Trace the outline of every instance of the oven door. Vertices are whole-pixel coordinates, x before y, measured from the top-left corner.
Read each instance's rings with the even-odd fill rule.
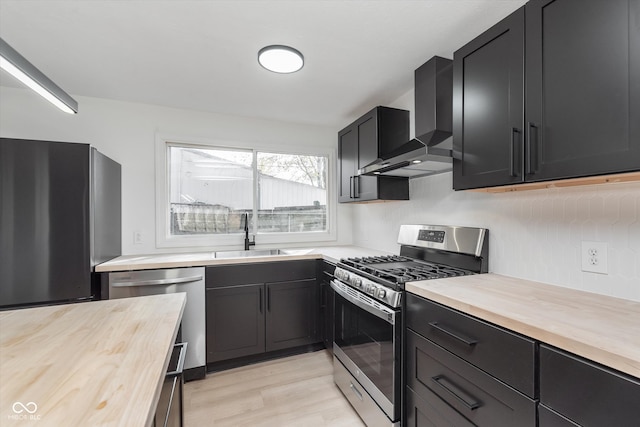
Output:
[[[334,344],[334,355],[369,394],[392,421],[399,420],[400,388],[401,328],[400,310],[384,306],[366,295],[334,279],[330,284],[335,291]]]

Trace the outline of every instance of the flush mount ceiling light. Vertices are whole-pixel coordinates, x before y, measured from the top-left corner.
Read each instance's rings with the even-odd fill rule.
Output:
[[[9,45],[0,37],[0,67],[9,73],[63,111],[70,114],[78,113],[78,105],[76,101]]]
[[[258,53],[258,61],[262,67],[270,71],[278,73],[292,73],[301,69],[304,64],[304,57],[299,51],[291,47],[282,45],[272,45],[262,48]]]

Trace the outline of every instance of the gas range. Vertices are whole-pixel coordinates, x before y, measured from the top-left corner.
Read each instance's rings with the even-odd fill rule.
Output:
[[[391,307],[399,307],[405,283],[417,281],[461,276],[487,272],[488,268],[488,230],[478,228],[427,225],[401,225],[398,241],[401,246],[400,255],[392,255],[346,258],[340,260],[334,274],[337,279],[365,293],[372,298]]]
[[[399,233],[400,253],[396,255],[342,259],[337,265],[330,285],[334,291],[334,381],[368,426],[398,426],[401,412],[401,366],[399,362],[402,358],[402,301],[405,284],[409,282],[460,276],[488,272],[488,230],[476,228],[424,225],[402,225]]]

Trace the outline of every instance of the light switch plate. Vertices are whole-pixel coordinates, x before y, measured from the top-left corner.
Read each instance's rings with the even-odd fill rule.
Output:
[[[583,241],[581,251],[582,271],[604,274],[608,274],[608,244],[604,242]]]

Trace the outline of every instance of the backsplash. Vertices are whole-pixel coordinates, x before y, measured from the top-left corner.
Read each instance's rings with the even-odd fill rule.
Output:
[[[353,205],[353,240],[355,245],[397,253],[400,249],[396,242],[399,226],[404,223],[458,225],[484,227],[490,229],[490,272],[633,300],[640,301],[640,183],[625,183],[492,194],[472,192],[454,192],[451,188],[451,172],[433,176],[410,180],[410,201],[372,204]],[[608,275],[581,272],[581,241],[608,242]]]

